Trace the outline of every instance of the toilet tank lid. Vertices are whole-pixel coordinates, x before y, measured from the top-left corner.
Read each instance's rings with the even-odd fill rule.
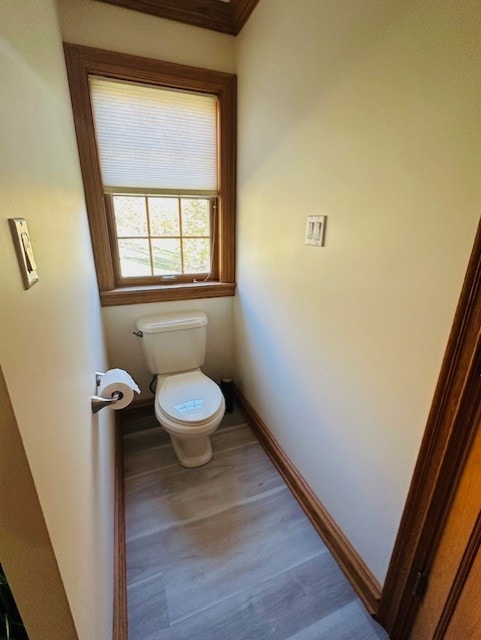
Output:
[[[199,311],[187,311],[185,312],[179,312],[167,313],[144,316],[138,319],[136,323],[136,328],[144,333],[155,333],[191,329],[201,327],[207,325],[208,319],[206,313]]]

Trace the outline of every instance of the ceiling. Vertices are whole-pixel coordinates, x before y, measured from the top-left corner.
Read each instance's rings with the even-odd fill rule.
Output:
[[[238,35],[259,0],[100,0],[100,1],[165,18],[198,26],[229,34]]]

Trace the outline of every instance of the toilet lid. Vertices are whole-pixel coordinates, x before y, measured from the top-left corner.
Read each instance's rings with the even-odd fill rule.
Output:
[[[219,410],[222,400],[222,394],[217,384],[199,371],[167,376],[159,391],[158,402],[161,409],[167,416],[178,422],[188,424],[195,424],[202,423],[209,419]]]

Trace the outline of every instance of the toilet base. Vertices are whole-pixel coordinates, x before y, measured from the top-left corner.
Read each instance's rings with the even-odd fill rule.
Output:
[[[187,468],[193,468],[205,465],[212,459],[212,447],[209,435],[202,435],[195,437],[190,436],[184,437],[169,433],[170,439],[176,456],[181,465]]]

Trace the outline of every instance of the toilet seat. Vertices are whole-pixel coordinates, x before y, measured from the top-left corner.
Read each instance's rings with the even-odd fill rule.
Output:
[[[224,414],[225,405],[223,396],[218,385],[200,371],[196,370],[191,372],[171,375],[159,380],[155,400],[155,412],[160,422],[170,429],[184,433],[192,432],[207,429]]]

